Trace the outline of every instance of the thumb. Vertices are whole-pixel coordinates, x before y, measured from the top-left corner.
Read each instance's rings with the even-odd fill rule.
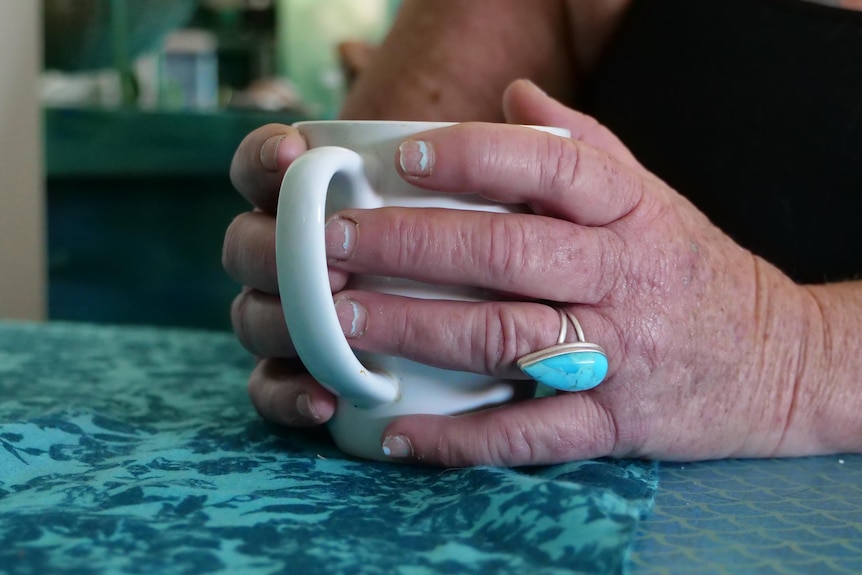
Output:
[[[506,122],[513,124],[536,125],[561,127],[570,130],[572,138],[584,142],[613,156],[619,161],[630,166],[642,168],[624,144],[608,129],[592,117],[569,108],[546,94],[530,80],[520,79],[509,84],[503,95],[503,109]]]

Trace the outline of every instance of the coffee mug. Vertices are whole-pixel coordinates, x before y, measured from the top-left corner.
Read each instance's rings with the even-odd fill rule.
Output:
[[[396,417],[411,414],[454,415],[504,403],[513,397],[514,382],[485,375],[440,369],[398,357],[353,351],[344,336],[333,304],[325,251],[325,223],[329,216],[345,208],[377,208],[389,206],[443,208],[509,213],[519,208],[491,202],[475,195],[437,193],[410,185],[396,172],[395,159],[399,143],[420,132],[452,125],[448,123],[422,122],[332,120],[301,122],[294,125],[307,142],[309,150],[296,159],[287,170],[281,186],[277,212],[276,249],[279,288],[285,320],[296,351],[309,373],[338,398],[335,413],[328,426],[336,445],[346,453],[368,459],[386,459],[381,447],[383,429]],[[346,287],[419,298],[479,301],[488,300],[488,294],[476,288],[437,285],[390,277],[354,275]],[[566,129],[530,126],[568,138]]]

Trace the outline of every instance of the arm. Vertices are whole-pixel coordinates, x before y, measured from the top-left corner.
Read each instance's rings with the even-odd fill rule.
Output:
[[[537,2],[518,0],[405,0],[391,31],[366,70],[360,75],[347,98],[342,113],[342,117],[372,119],[387,118],[458,121],[465,120],[503,121],[500,99],[506,86],[516,78],[529,78],[554,97],[565,102],[573,101],[580,71],[593,61],[628,0],[552,0]]]
[[[789,428],[794,429],[797,420],[802,423],[801,428],[811,430],[807,438],[788,437],[789,441],[809,443],[811,452],[862,452],[862,351],[862,329],[859,322],[862,317],[862,281],[853,281],[834,284],[803,286],[811,297],[809,337],[802,374],[796,390]]]

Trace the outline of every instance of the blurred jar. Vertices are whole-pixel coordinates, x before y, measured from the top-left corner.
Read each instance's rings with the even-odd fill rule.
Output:
[[[161,108],[172,109],[209,110],[217,108],[219,104],[218,97],[219,90],[218,79],[217,38],[210,31],[196,29],[185,29],[171,33],[164,43],[161,65],[159,103]]]

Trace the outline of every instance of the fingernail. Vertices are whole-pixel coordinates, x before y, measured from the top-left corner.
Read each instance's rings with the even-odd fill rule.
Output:
[[[401,458],[412,457],[414,453],[411,443],[405,436],[399,435],[387,435],[382,442],[382,451],[385,456],[395,458]]]
[[[340,261],[348,260],[352,255],[355,248],[358,229],[355,221],[344,218],[336,217],[331,219],[326,223],[325,230],[325,247],[327,256],[332,259]]]
[[[346,297],[335,299],[335,309],[342,330],[345,336],[349,338],[360,336],[366,332],[368,316],[366,308],[358,302]]]
[[[434,162],[433,146],[428,142],[420,140],[407,140],[400,144],[399,149],[399,162],[402,170],[406,175],[423,177],[431,175]]]
[[[266,140],[260,150],[260,161],[262,166],[269,171],[278,171],[278,151],[280,143],[284,140],[285,136],[283,135],[279,135],[277,136],[273,136]]]
[[[305,419],[311,421],[317,421],[321,418],[315,409],[311,401],[311,396],[307,393],[300,393],[296,399],[296,409],[300,416]]]

